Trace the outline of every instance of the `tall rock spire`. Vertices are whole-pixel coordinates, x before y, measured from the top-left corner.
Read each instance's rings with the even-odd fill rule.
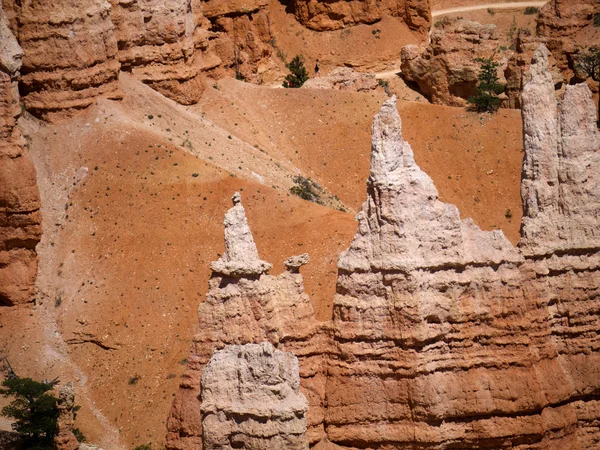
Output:
[[[241,195],[237,192],[232,196],[233,206],[226,214],[224,219],[225,233],[225,251],[224,255],[220,257],[218,261],[212,263],[211,268],[214,272],[229,276],[239,277],[244,276],[258,276],[268,271],[273,265],[259,258],[258,251],[246,218],[245,211],[241,203]]]
[[[524,88],[522,98],[522,107],[525,153],[523,163],[521,193],[523,204],[523,214],[519,246],[525,255],[546,254],[573,248],[600,248],[600,236],[597,231],[599,223],[596,212],[600,206],[600,186],[594,175],[600,172],[600,136],[595,121],[596,113],[589,88],[584,84],[568,86],[561,104],[557,104],[554,87],[548,65],[548,50],[542,45],[535,51],[531,67],[531,78]]]
[[[400,118],[396,108],[396,100],[394,96],[385,102],[374,119],[372,134],[371,170],[367,185],[368,196],[358,216],[358,231],[350,248],[341,255],[338,266],[344,271],[363,270],[409,270],[420,267],[461,266],[471,263],[499,262],[509,260],[520,260],[519,255],[500,231],[482,232],[471,219],[461,220],[458,209],[453,205],[442,203],[432,180],[415,162],[412,149],[402,136]]]

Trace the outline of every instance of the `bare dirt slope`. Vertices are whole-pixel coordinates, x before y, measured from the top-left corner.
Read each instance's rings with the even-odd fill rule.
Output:
[[[369,161],[371,120],[384,98],[382,94],[360,94],[335,91],[287,90],[253,86],[234,80],[223,80],[208,88],[202,103],[192,109],[179,106],[124,75],[121,82],[126,98],[121,102],[103,100],[71,121],[51,126],[28,118],[21,122],[36,166],[42,199],[44,235],[38,250],[41,258],[36,306],[0,309],[0,342],[7,342],[7,354],[19,374],[40,379],[60,375],[62,381],[75,381],[81,411],[77,422],[89,438],[108,449],[131,448],[146,442],[162,443],[165,432],[165,422],[197,321],[196,310],[206,290],[210,264],[223,250],[222,220],[233,192],[240,190],[261,257],[275,264],[273,273],[281,272],[283,258],[308,251],[312,262],[302,269],[307,289],[320,320],[329,318],[335,285],[337,256],[349,243],[356,230],[353,214],[364,200]],[[413,144],[418,164],[434,178],[444,200],[458,204],[464,217],[471,216],[484,228],[500,227],[515,241],[520,208],[518,188],[521,154],[520,118],[518,111],[502,111],[492,119],[449,107],[404,103],[399,105],[406,139]],[[346,213],[306,202],[288,194],[295,174],[313,177],[348,206]],[[514,217],[504,217],[509,208]]]
[[[214,123],[276,158],[284,158],[337,196],[351,209],[357,212],[365,197],[365,183],[369,168],[371,120],[386,97],[381,93],[368,94],[334,91],[304,90],[269,90],[232,80],[222,80],[212,89],[207,90],[200,104],[195,108]],[[434,179],[443,200],[457,205],[463,217],[472,217],[484,229],[501,228],[513,244],[517,242],[520,217],[519,181],[522,152],[520,110],[502,110],[494,116],[481,115],[458,108],[410,102],[398,102],[403,124],[403,132],[415,151],[417,163]],[[511,217],[505,217],[509,209]]]

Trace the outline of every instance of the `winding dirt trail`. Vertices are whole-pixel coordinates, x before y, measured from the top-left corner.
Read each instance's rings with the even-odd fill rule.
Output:
[[[432,11],[432,16],[433,18],[448,14],[472,11],[489,8],[494,9],[510,9],[532,7],[541,7],[548,1],[525,1],[523,2],[492,3],[481,4],[470,6],[457,7],[451,8]]]

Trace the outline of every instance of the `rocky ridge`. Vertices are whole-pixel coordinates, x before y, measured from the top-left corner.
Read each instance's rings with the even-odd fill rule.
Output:
[[[309,403],[307,436],[310,444],[329,445],[327,441],[350,448],[421,446],[427,448],[589,448],[599,441],[599,339],[600,283],[594,213],[598,208],[594,166],[599,143],[591,97],[585,84],[568,88],[560,110],[554,102],[554,87],[548,69],[548,51],[537,49],[523,99],[525,153],[522,188],[524,204],[523,235],[517,250],[498,232],[484,232],[468,219],[462,221],[456,207],[440,202],[433,181],[415,164],[410,145],[403,140],[400,119],[393,99],[385,102],[373,123],[371,171],[367,186],[367,199],[357,217],[359,225],[355,240],[339,260],[339,274],[332,321],[324,324],[315,323],[298,274],[287,272],[276,278],[262,273],[237,277],[214,273],[207,299],[199,308],[200,324],[189,359],[188,371],[175,401],[169,421],[168,449],[200,448],[202,441],[199,394],[201,374],[213,351],[229,344],[268,342],[298,356],[302,390]]]
[[[17,120],[21,113],[17,78],[21,69],[21,60],[23,53],[9,27],[9,21],[0,5],[0,185],[2,189],[0,193],[0,304],[16,305],[29,302],[34,298],[37,267],[37,256],[35,248],[40,239],[41,233],[40,199],[36,181],[35,168],[26,149],[26,142],[17,125]]]

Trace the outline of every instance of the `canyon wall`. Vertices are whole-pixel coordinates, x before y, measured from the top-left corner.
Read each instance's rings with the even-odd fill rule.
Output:
[[[122,70],[131,71],[135,77],[167,96],[183,104],[190,104],[198,101],[203,90],[199,75],[203,69],[210,67],[210,63],[200,57],[202,51],[208,48],[208,31],[202,27],[202,16],[198,6],[193,9],[191,0],[171,0],[164,2],[153,0],[111,0],[110,18],[114,26],[115,39],[118,49],[118,57]]]
[[[301,388],[309,403],[307,436],[310,444],[330,442],[349,448],[506,448],[521,449],[590,448],[600,442],[600,248],[597,234],[600,187],[597,181],[600,139],[595,123],[595,109],[587,85],[568,86],[561,105],[557,105],[545,46],[534,52],[530,79],[523,93],[524,145],[522,192],[524,208],[521,242],[515,249],[500,231],[483,232],[469,219],[461,219],[456,207],[441,202],[433,182],[416,164],[409,144],[402,137],[401,121],[393,98],[385,102],[373,123],[371,170],[367,185],[367,199],[357,217],[359,229],[349,249],[340,256],[337,289],[331,322],[315,323],[297,270],[305,258],[288,260],[288,271],[276,278],[265,274],[270,264],[260,260],[237,196],[225,219],[227,252],[214,266],[207,301],[199,307],[200,326],[191,350],[188,372],[177,395],[169,421],[168,449],[202,448],[200,379],[213,351],[228,344],[269,342],[298,356]]]
[[[371,24],[381,20],[383,16],[388,15],[402,18],[411,29],[426,33],[431,22],[431,8],[428,0],[386,0],[382,1],[362,0],[347,1],[343,0],[292,0],[291,6],[299,22],[311,29],[320,31],[337,29],[363,23]]]
[[[10,25],[24,52],[23,65],[19,82],[24,104],[29,112],[41,118],[52,120],[67,118],[90,105],[100,96],[117,99],[121,97],[118,81],[119,70],[129,71],[138,79],[179,103],[192,104],[198,101],[204,89],[202,75],[222,76],[236,74],[251,81],[261,81],[260,73],[273,69],[277,64],[269,59],[273,48],[267,43],[272,39],[265,0],[240,1],[170,0],[164,3],[153,0],[114,0],[71,2],[65,1],[2,0]]]
[[[0,4],[0,187],[0,263],[0,305],[12,305],[26,303],[33,300],[35,293],[35,282],[37,271],[37,256],[35,248],[40,239],[41,231],[40,199],[36,181],[35,168],[26,149],[26,143],[17,125],[17,120],[21,113],[17,77],[18,79],[23,53],[9,27],[9,22]]]

